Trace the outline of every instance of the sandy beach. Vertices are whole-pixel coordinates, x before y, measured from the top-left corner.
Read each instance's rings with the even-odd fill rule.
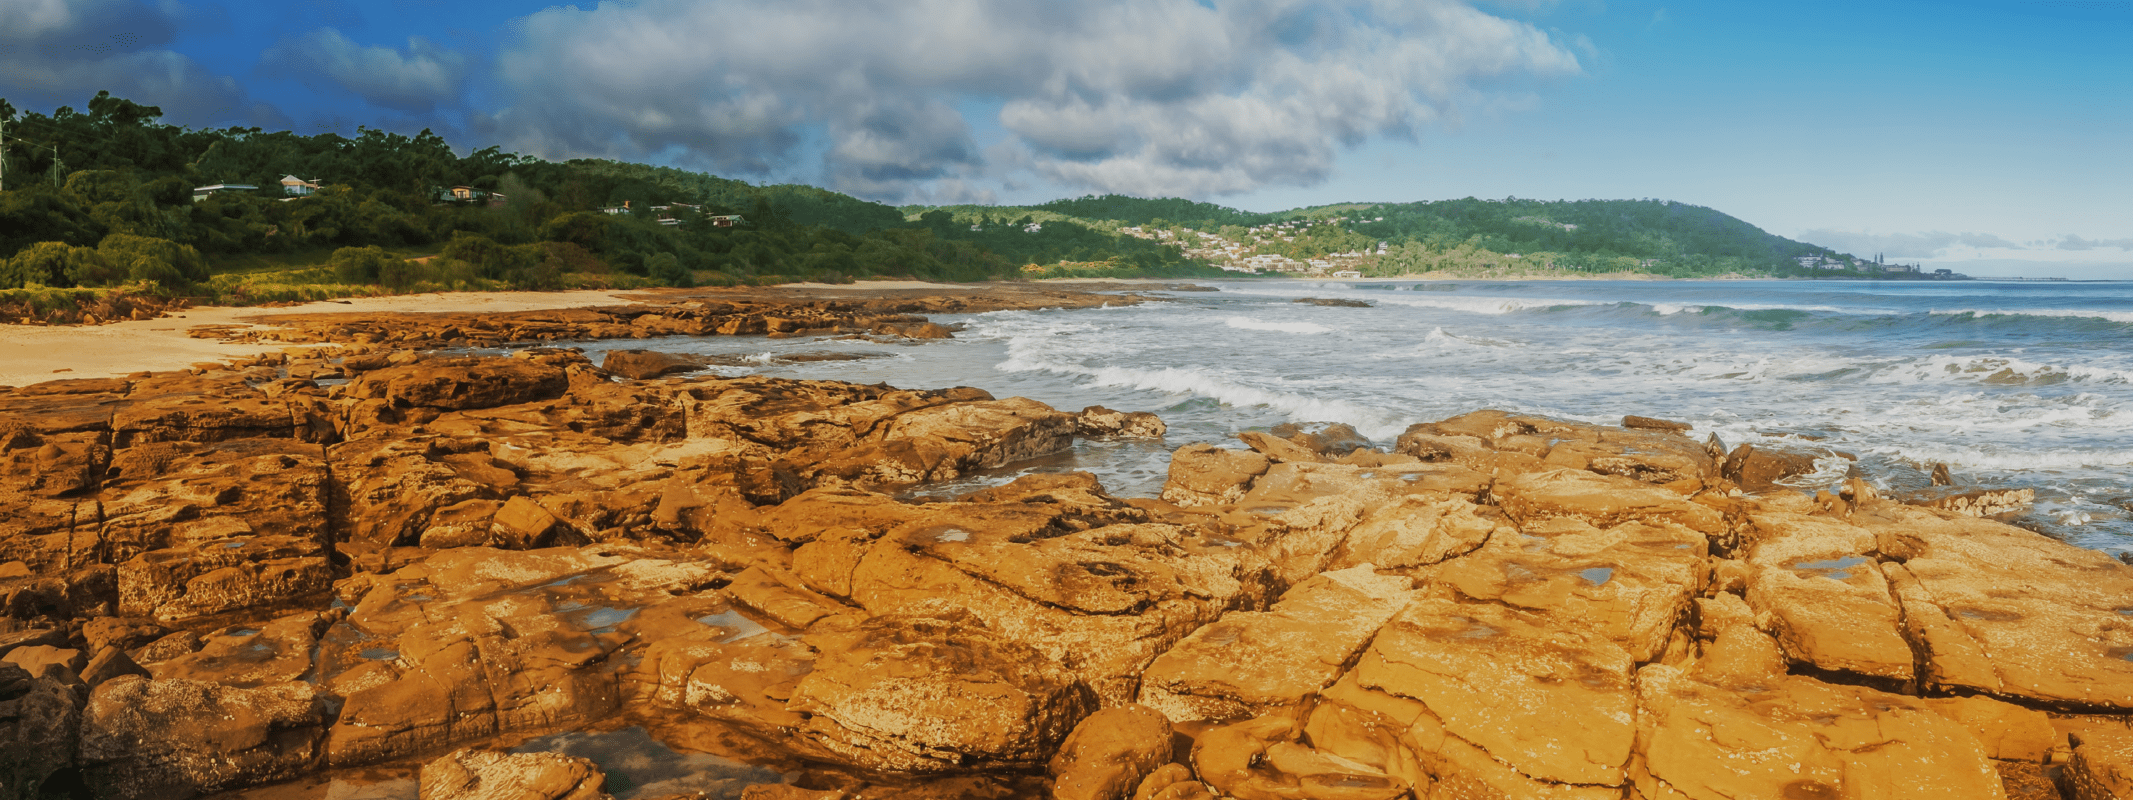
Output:
[[[190,337],[187,332],[195,327],[245,325],[260,317],[328,313],[366,312],[515,311],[619,304],[628,302],[616,293],[603,291],[442,293],[323,301],[288,307],[201,307],[160,318],[92,326],[0,326],[0,386],[20,386],[54,379],[122,376],[134,372],[183,368],[197,362],[221,361],[279,349],[287,345],[275,343],[230,343]]]

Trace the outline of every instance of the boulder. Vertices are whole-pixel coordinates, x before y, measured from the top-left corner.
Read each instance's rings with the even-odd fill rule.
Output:
[[[526,359],[468,358],[438,358],[412,364],[368,371],[347,385],[347,397],[382,400],[393,408],[480,409],[552,399],[562,394],[570,383],[563,369]]]
[[[793,690],[789,708],[808,716],[803,735],[850,763],[870,769],[924,772],[978,768],[1030,768],[1044,764],[1075,724],[1094,709],[1094,696],[1068,672],[1032,648],[997,634],[979,619],[960,613],[926,617],[897,615],[873,618],[845,627],[811,630],[806,641],[821,653],[812,670]]]
[[[1721,469],[1721,475],[1748,492],[1766,492],[1786,488],[1778,482],[1797,476],[1812,473],[1815,468],[1815,456],[1810,454],[1769,448],[1759,448],[1745,443],[1738,446],[1727,455]]]
[[[1665,432],[1685,432],[1694,428],[1692,424],[1635,415],[1628,415],[1623,418],[1622,427],[1632,429],[1651,430]]]
[[[1161,439],[1168,429],[1160,418],[1150,412],[1119,412],[1100,406],[1088,406],[1076,416],[1076,431],[1079,436],[1148,439]]]
[[[212,442],[246,438],[296,438],[300,432],[286,399],[269,397],[247,383],[247,378],[275,378],[271,369],[263,377],[241,372],[221,372],[196,377],[182,373],[165,373],[134,382],[110,418],[113,447],[121,449],[142,443],[179,441]]]
[[[293,682],[250,688],[235,688],[188,680],[153,680],[135,676],[123,676],[103,683],[92,693],[83,716],[80,744],[81,765],[91,787],[105,796],[144,797],[183,796],[302,776],[319,767],[318,746],[326,714],[317,688],[306,682]]]
[[[702,361],[684,354],[636,349],[607,351],[600,368],[610,373],[636,380],[643,380],[670,374],[691,371],[703,367]]]
[[[146,552],[126,562],[118,571],[119,610],[126,615],[173,621],[284,602],[325,592],[331,582],[330,569],[318,541],[281,536],[261,536],[244,540],[204,542]]]
[[[1234,503],[1248,491],[1255,479],[1266,472],[1271,465],[1266,457],[1256,452],[1225,449],[1202,443],[1193,443],[1174,452],[1168,469],[1168,478],[1161,493],[1163,500],[1185,507]]]
[[[591,761],[558,753],[504,753],[481,750],[459,750],[424,764],[420,770],[419,793],[422,800],[612,800],[605,790],[605,774]]]
[[[1191,753],[1194,769],[1207,786],[1223,796],[1240,800],[1391,800],[1407,796],[1410,786],[1406,781],[1377,771],[1365,765],[1333,757],[1295,741],[1299,732],[1293,720],[1282,717],[1260,717],[1208,730],[1199,736]]]
[[[2085,734],[2074,750],[2064,772],[2070,800],[2112,800],[2133,796],[2133,733],[2098,733]]]
[[[40,788],[75,763],[75,743],[80,731],[82,688],[56,676],[36,676],[12,663],[0,662],[0,774],[10,778],[0,784],[0,800],[30,800],[44,796]]]
[[[1143,706],[1127,705],[1097,711],[1082,720],[1068,736],[1048,765],[1053,800],[1127,800],[1156,768],[1170,762],[1174,751],[1171,724],[1161,713]]]

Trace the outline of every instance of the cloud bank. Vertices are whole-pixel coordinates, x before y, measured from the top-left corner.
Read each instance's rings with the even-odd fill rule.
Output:
[[[1795,238],[1843,252],[1867,257],[1879,252],[1890,258],[1935,258],[1956,247],[1966,247],[1978,249],[2023,249],[2022,245],[1988,233],[1956,233],[1938,232],[1882,234],[1834,229],[1817,229],[1803,232]]]
[[[1037,0],[781,0],[646,0],[545,10],[520,21],[518,38],[497,60],[512,104],[485,120],[484,133],[522,151],[545,156],[677,157],[720,171],[765,174],[796,157],[820,157],[821,178],[839,189],[878,199],[959,199],[1027,179],[1098,191],[1205,196],[1324,181],[1340,151],[1375,137],[1413,138],[1430,125],[1456,124],[1463,112],[1519,100],[1523,81],[1577,74],[1578,58],[1543,31],[1448,0],[1244,0],[1204,5],[1193,0],[1095,0],[1071,4]]]
[[[181,11],[174,3],[149,3],[138,0],[8,0],[0,3],[0,93],[19,109],[34,110],[81,103],[99,90],[109,89],[118,96],[166,108],[172,121],[195,124],[245,116],[245,94],[233,77],[215,75],[187,56],[163,47],[175,36]]]

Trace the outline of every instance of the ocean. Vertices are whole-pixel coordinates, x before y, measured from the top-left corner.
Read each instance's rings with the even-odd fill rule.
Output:
[[[1807,447],[1827,455],[1800,488],[1827,487],[1854,467],[1887,492],[1922,487],[1933,464],[1945,463],[1962,485],[2034,488],[2038,501],[2015,522],[2073,543],[2115,553],[2133,551],[2133,282],[1573,281],[1554,282],[1263,281],[1203,282],[1217,292],[1160,292],[1167,302],[1072,311],[1021,311],[933,317],[965,326],[952,340],[909,344],[849,340],[692,337],[586,343],[589,356],[617,346],[755,356],[758,363],[715,371],[933,388],[966,385],[1076,411],[1088,405],[1157,412],[1171,427],[1163,443],[1089,441],[1060,456],[916,492],[943,494],[999,483],[1029,471],[1089,470],[1120,496],[1153,496],[1163,483],[1169,451],[1195,440],[1239,447],[1233,433],[1288,423],[1348,423],[1386,448],[1406,426],[1488,407],[1612,425],[1629,413],[1692,423],[1697,439]],[[779,355],[831,351],[878,356],[861,360],[788,363]],[[1300,305],[1298,298],[1361,300],[1371,307]]]

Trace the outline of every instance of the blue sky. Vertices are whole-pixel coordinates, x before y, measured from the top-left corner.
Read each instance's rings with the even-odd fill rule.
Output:
[[[549,7],[475,0],[216,2],[176,0],[0,0],[0,96],[32,111],[82,105],[98,88],[164,107],[171,122],[351,132],[359,125],[411,132],[428,126],[465,149],[493,145],[546,157],[602,156],[665,163],[756,181],[813,183],[888,202],[1028,202],[1092,192],[1187,196],[1257,210],[1356,200],[1403,201],[1461,197],[1662,198],[1715,207],[1777,233],[1846,250],[1988,274],[2133,277],[2133,0],[1715,3],[1578,0],[994,0],[649,0]]]

